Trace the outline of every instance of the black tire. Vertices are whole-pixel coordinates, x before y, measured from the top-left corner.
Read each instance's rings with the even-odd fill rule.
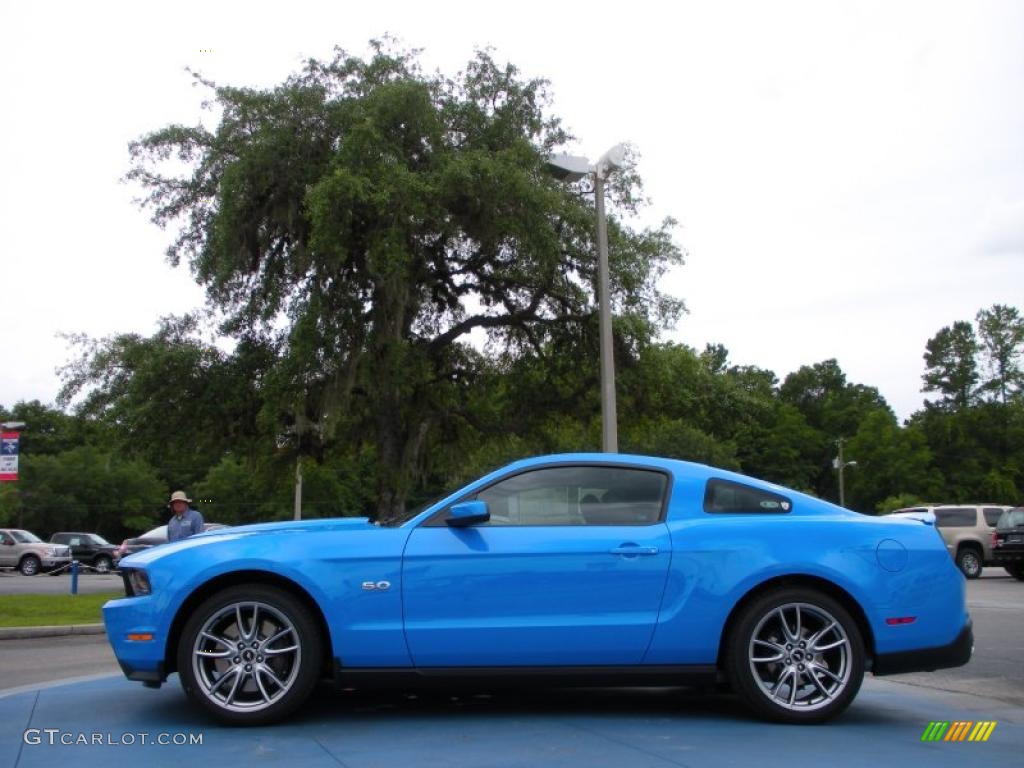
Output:
[[[864,643],[858,625],[842,605],[827,595],[811,588],[792,587],[774,590],[756,598],[743,608],[733,624],[726,642],[725,669],[734,689],[756,715],[772,721],[799,724],[823,723],[845,710],[856,696],[863,680],[865,665]],[[755,656],[755,649],[760,652],[771,656]],[[785,630],[780,615],[785,617]]]
[[[98,556],[93,562],[93,566],[96,572],[103,574],[109,573],[112,569],[112,561],[110,557],[104,556]]]
[[[1017,580],[1024,581],[1024,563],[1014,563],[1003,567],[1008,574]]]
[[[33,576],[39,574],[41,567],[41,562],[39,558],[33,555],[26,555],[20,560],[18,568],[21,573],[26,576]]]
[[[975,579],[980,577],[983,567],[983,557],[981,552],[974,546],[965,546],[958,549],[956,560],[957,565],[967,579]]]
[[[262,585],[238,585],[214,594],[194,611],[184,627],[177,647],[177,667],[183,689],[190,699],[220,722],[233,725],[259,725],[278,721],[288,716],[306,700],[320,678],[323,664],[324,639],[310,610],[290,593],[277,587]],[[231,643],[209,640],[199,634],[204,630]],[[259,623],[252,620],[259,613]]]

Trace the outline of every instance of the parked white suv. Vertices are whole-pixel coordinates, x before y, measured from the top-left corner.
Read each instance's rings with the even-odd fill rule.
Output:
[[[950,505],[912,507],[896,510],[893,514],[932,512],[935,516],[937,528],[946,544],[947,549],[966,578],[973,579],[980,576],[983,567],[994,565],[992,549],[992,534],[1002,513],[1014,507],[1006,505],[982,504]]]
[[[17,568],[23,575],[34,575],[43,570],[51,570],[71,562],[69,546],[46,543],[30,532],[18,529],[0,529],[0,567]]]

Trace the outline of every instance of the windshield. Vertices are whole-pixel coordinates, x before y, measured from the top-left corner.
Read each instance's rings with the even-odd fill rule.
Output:
[[[455,492],[459,487],[446,490],[445,492],[430,498],[426,501],[389,518],[380,518],[375,522],[384,527],[398,527],[412,519],[428,508]]]
[[[167,525],[161,525],[139,536],[140,539],[167,539]]]
[[[101,536],[97,534],[90,534],[89,537],[94,544],[102,546],[113,546]]]
[[[10,533],[15,539],[17,541],[21,543],[39,543],[42,541],[37,536],[27,531],[21,530],[11,530]]]
[[[1024,526],[1024,508],[1009,510],[1003,513],[998,523],[997,528],[1003,530]]]

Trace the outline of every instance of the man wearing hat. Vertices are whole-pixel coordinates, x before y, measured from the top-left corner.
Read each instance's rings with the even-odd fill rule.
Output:
[[[183,490],[172,493],[170,500],[170,507],[173,514],[167,525],[168,541],[172,542],[186,538],[203,530],[203,519],[200,513],[189,506],[191,501]]]

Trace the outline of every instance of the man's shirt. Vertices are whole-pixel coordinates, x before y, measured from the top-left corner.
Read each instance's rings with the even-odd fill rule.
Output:
[[[196,509],[189,508],[184,512],[180,518],[173,514],[167,525],[168,541],[172,542],[185,538],[203,531],[203,519],[200,513]]]

